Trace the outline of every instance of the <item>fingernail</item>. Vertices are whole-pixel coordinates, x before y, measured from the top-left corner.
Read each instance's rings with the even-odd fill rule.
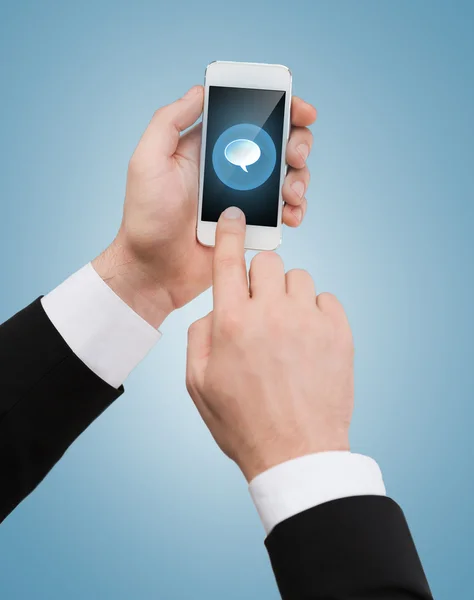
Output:
[[[198,91],[200,86],[196,86],[198,85],[192,87],[184,94],[183,98],[185,98],[185,99],[193,97],[197,92]]]
[[[303,182],[299,181],[295,181],[291,186],[292,189],[300,199],[301,198],[303,197],[305,191],[305,187]]]
[[[296,149],[297,151],[303,159],[305,162],[309,154],[309,147],[307,144],[303,143],[303,144],[298,145]]]
[[[300,221],[301,223],[303,212],[302,214],[302,209],[299,207],[295,207],[291,209],[294,216],[295,216],[299,223]]]
[[[235,220],[237,219],[241,219],[243,215],[243,212],[238,208],[233,206],[228,208],[223,212],[223,217],[226,219],[231,219]]]

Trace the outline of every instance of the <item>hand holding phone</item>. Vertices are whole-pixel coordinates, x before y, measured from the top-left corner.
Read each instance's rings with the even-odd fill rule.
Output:
[[[280,244],[283,206],[282,186],[286,172],[286,150],[290,129],[290,117],[292,78],[289,69],[285,66],[254,63],[212,62],[206,70],[201,157],[197,238],[203,245],[214,246],[216,223],[223,210],[230,206],[238,206],[245,214],[247,223],[245,247],[251,249],[273,250]],[[302,199],[306,187],[304,179],[299,186],[289,190]],[[304,168],[306,156],[302,153],[300,162]],[[304,176],[307,184],[308,175],[305,171]]]
[[[196,219],[199,191],[199,163],[201,143],[201,124],[196,124],[203,111],[204,95],[202,86],[194,86],[182,97],[155,112],[129,163],[123,219],[115,239],[103,253],[93,261],[94,268],[119,296],[154,327],[158,327],[171,311],[191,301],[211,285],[213,250],[200,244],[196,237]],[[283,223],[295,227],[300,224],[305,208],[304,192],[309,180],[309,173],[297,149],[301,144],[309,150],[312,136],[307,126],[312,124],[316,116],[314,108],[299,98],[293,98],[291,115],[292,125],[287,151],[287,161],[290,166],[283,187],[283,198],[287,203],[283,209]],[[300,196],[292,189],[297,184],[303,188]]]

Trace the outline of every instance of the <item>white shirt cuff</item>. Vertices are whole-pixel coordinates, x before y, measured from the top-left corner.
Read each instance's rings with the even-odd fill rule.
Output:
[[[258,475],[249,483],[249,490],[267,534],[279,523],[303,511],[329,501],[347,497],[365,495],[376,495],[385,496],[386,492],[380,468],[374,460],[366,456],[341,451],[339,452],[325,452],[303,456],[280,464]]]
[[[106,284],[89,263],[41,299],[43,308],[51,321],[71,349],[90,369],[111,386],[118,388],[130,373],[161,337],[161,333],[136,313]]]

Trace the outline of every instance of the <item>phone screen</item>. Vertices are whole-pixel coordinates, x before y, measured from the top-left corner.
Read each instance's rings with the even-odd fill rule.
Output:
[[[277,227],[283,128],[285,112],[285,91],[211,86],[209,90],[206,146],[204,172],[202,210],[201,217],[202,221],[216,222],[223,210],[230,206],[237,206],[245,213],[247,225]]]

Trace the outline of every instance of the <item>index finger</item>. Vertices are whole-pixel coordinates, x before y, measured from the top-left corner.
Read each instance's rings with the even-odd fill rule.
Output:
[[[244,248],[246,225],[244,213],[236,207],[229,207],[221,215],[217,224],[215,248],[213,262],[213,292],[214,308],[217,312],[223,308],[234,308],[249,299],[249,292],[245,261]]]
[[[315,108],[310,104],[306,102],[297,96],[292,96],[291,113],[291,125],[296,126],[307,127],[315,122],[317,116],[317,112]]]

